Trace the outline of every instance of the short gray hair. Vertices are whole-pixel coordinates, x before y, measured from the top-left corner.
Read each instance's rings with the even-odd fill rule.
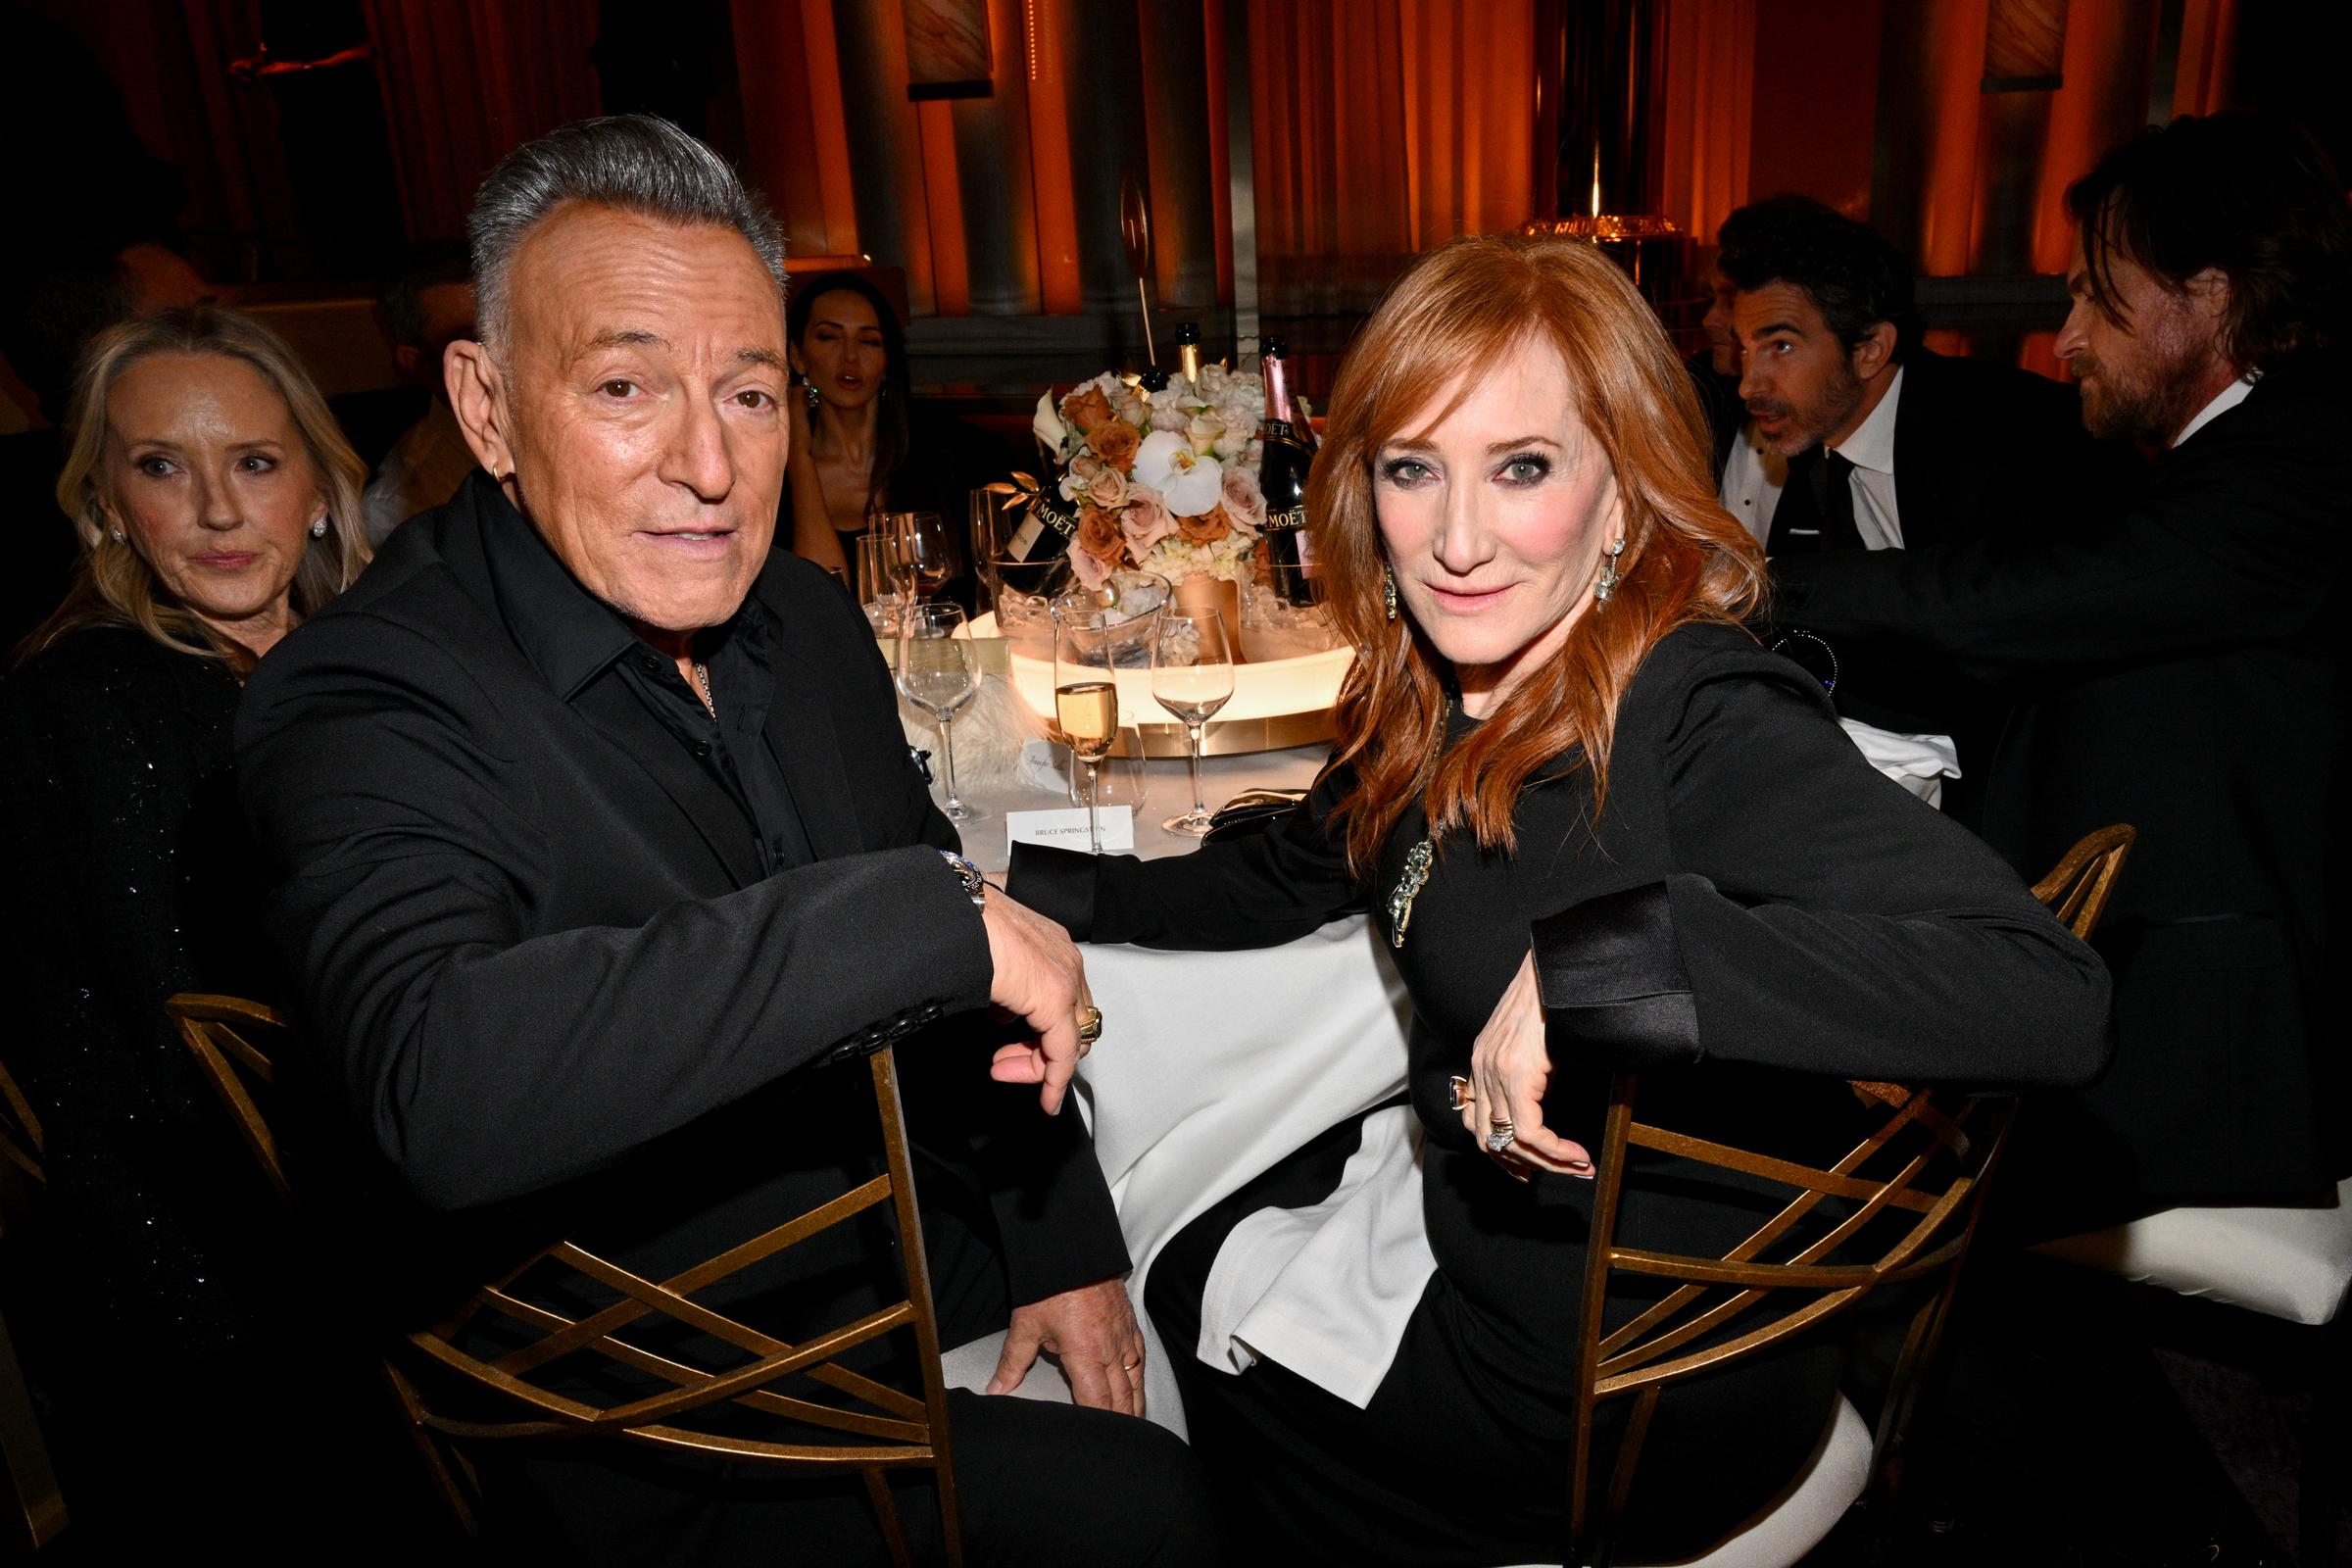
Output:
[[[785,286],[784,244],[769,209],[711,149],[668,122],[649,115],[631,114],[572,122],[511,151],[494,168],[478,190],[468,220],[481,338],[494,348],[504,347],[508,324],[508,283],[514,257],[527,233],[562,205],[577,200],[682,226],[705,223],[733,229],[747,240],[775,279],[780,296]]]

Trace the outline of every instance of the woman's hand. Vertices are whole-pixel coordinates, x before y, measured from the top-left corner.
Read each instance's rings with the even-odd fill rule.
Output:
[[[1541,1102],[1550,1072],[1544,1016],[1530,951],[1475,1042],[1471,1065],[1471,1095],[1461,1109],[1465,1125],[1483,1147],[1498,1121],[1509,1124],[1514,1138],[1501,1152],[1489,1152],[1505,1170],[1525,1181],[1532,1167],[1591,1179],[1593,1172],[1589,1152],[1580,1145],[1557,1136],[1544,1126]]]

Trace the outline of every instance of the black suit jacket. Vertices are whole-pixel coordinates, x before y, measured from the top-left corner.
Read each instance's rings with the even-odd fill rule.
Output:
[[[2083,430],[2075,388],[2017,368],[1914,349],[1907,355],[1894,433],[1895,491],[1905,551],[1920,551],[2073,520],[2115,500],[2119,490],[2136,483],[2136,458],[2122,444],[2093,442]],[[1960,755],[1961,777],[1944,790],[1943,809],[1968,826],[1980,826],[1989,765],[2005,717],[2005,701],[1938,662],[1882,662],[1875,679],[1851,680],[1851,652],[1832,639],[1839,654],[1840,683],[1835,697],[1841,714],[1898,732],[1951,734]],[[1826,629],[1786,603],[1780,618],[1817,632]]]
[[[2097,942],[2117,975],[2118,1061],[2103,1084],[2072,1102],[2073,1119],[2042,1116],[2045,1145],[2063,1127],[2121,1205],[2143,1210],[2190,1198],[2250,1198],[2319,1191],[2352,1170],[2343,1035],[2322,984],[2343,971],[2341,792],[2347,760],[2342,600],[2352,510],[2352,464],[2343,384],[2328,366],[2276,370],[2240,404],[2161,459],[2144,497],[2103,521],[1936,548],[1776,563],[1785,612],[1850,647],[1846,678],[1866,689],[1886,671],[1923,663],[1999,686],[2017,705],[1993,762],[1984,832],[2026,874],[2039,874],[2083,832],[2114,821],[2133,823],[2140,835]]]
[[[515,633],[508,604],[552,592],[583,592],[485,475],[473,475],[449,505],[404,524],[356,587],[273,650],[249,682],[236,725],[242,794],[276,881],[266,919],[293,976],[321,1077],[412,1198],[440,1210],[519,1201],[541,1232],[593,1225],[624,1260],[657,1268],[743,1239],[802,1209],[830,1184],[874,1168],[879,1150],[864,1073],[821,1069],[901,1037],[917,1137],[1001,1231],[1014,1302],[1123,1273],[1127,1259],[1102,1178],[1076,1117],[1045,1118],[1030,1091],[990,1084],[976,1020],[930,1026],[985,1005],[993,971],[982,922],[936,848],[956,843],[905,747],[887,672],[861,613],[816,567],[778,552],[756,582],[775,683],[764,730],[815,860],[762,878],[754,845],[696,798],[683,758],[623,750],[581,710],[601,688]],[[443,1254],[469,1254],[457,1226],[427,1226]],[[956,1202],[951,1185],[932,1183],[925,1201]],[[827,1260],[843,1282],[858,1258]]]

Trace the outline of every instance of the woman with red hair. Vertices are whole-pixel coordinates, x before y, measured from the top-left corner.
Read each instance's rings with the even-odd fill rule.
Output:
[[[1342,367],[1308,502],[1333,617],[1359,653],[1340,701],[1335,757],[1301,808],[1270,833],[1153,862],[1017,848],[1012,892],[1085,940],[1202,949],[1272,945],[1364,909],[1387,938],[1414,1004],[1408,1094],[1423,1129],[1422,1207],[1436,1267],[1369,1398],[1342,1396],[1265,1352],[1236,1376],[1194,1355],[1218,1248],[1249,1214],[1323,1201],[1358,1145],[1354,1123],[1334,1129],[1186,1227],[1153,1263],[1147,1303],[1173,1359],[1196,1445],[1237,1512],[1235,1539],[1261,1539],[1275,1560],[1482,1564],[1556,1557],[1562,1542],[1581,1266],[1593,1188],[1591,1156],[1613,1069],[1643,1070],[1647,1120],[1798,1153],[1850,1133],[1853,1100],[1826,1077],[2021,1085],[2085,1082],[2105,1059],[2106,974],[1987,849],[1871,768],[1838,729],[1819,682],[1743,629],[1761,598],[1762,560],[1714,496],[1706,430],[1688,377],[1643,300],[1595,249],[1571,240],[1472,237],[1424,255],[1390,290]],[[1626,1551],[1677,1554],[1708,1544],[1788,1481],[1825,1426],[1840,1366],[1834,1343],[1801,1337],[1785,1350],[1678,1385],[1661,1399],[1618,1539]],[[1755,1195],[1648,1156],[1627,1175],[1620,1240],[1682,1250],[1733,1245],[1757,1223]]]

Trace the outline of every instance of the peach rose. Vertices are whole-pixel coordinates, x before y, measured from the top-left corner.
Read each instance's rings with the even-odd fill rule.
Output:
[[[1211,544],[1227,536],[1232,529],[1223,506],[1219,504],[1198,516],[1178,517],[1177,525],[1183,536],[1189,542],[1204,545]]]
[[[1129,484],[1125,473],[1118,467],[1105,465],[1100,467],[1087,486],[1087,498],[1097,507],[1104,511],[1115,513],[1125,506],[1129,498]]]
[[[1064,399],[1061,408],[1063,417],[1083,433],[1091,436],[1096,427],[1113,418],[1110,403],[1100,387],[1089,384],[1082,392]]]
[[[1117,515],[1090,503],[1080,509],[1074,543],[1079,550],[1102,563],[1116,563],[1125,548],[1125,539],[1121,531]]]
[[[1264,523],[1267,509],[1265,499],[1253,475],[1244,467],[1226,466],[1221,474],[1222,492],[1221,507],[1233,527],[1248,535],[1255,536]]]
[[[1087,444],[1110,467],[1125,471],[1132,464],[1143,439],[1135,427],[1121,419],[1111,419],[1089,428]]]
[[[1137,485],[1130,487],[1127,504],[1121,514],[1120,523],[1130,556],[1139,565],[1156,544],[1176,530],[1176,521],[1167,510],[1163,498],[1148,486]]]

